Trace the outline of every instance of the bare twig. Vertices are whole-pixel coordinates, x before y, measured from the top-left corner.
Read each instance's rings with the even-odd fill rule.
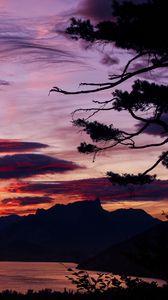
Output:
[[[131,78],[139,74],[145,73],[151,70],[157,69],[159,68],[163,68],[168,66],[168,62],[166,61],[165,63],[161,63],[159,62],[150,66],[142,68],[130,73],[126,73],[123,78],[123,74],[117,75],[119,79],[119,80],[116,81],[108,84],[99,88],[91,89],[87,90],[73,91],[68,91],[58,88],[60,87],[55,86],[49,91],[49,95],[52,92],[56,92],[61,93],[66,95],[70,95],[85,94],[93,93],[101,91],[110,89],[117,86],[118,85]],[[86,85],[90,85],[89,83]],[[91,85],[93,85],[92,82]]]
[[[154,164],[143,173],[142,172],[142,176],[146,175],[147,174],[157,166],[168,154],[168,150],[167,152],[164,152]]]
[[[147,144],[148,145],[136,146],[135,145],[130,147],[130,148],[137,149],[143,149],[151,147],[156,147],[161,146],[167,143],[168,143],[168,138],[166,138],[163,142],[159,143]]]

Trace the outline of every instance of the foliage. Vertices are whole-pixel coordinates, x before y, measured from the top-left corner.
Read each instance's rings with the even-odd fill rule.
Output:
[[[113,1],[113,10],[112,21],[106,21],[99,23],[94,27],[89,20],[85,21],[77,20],[74,18],[71,19],[71,26],[65,31],[72,36],[72,38],[78,39],[81,38],[93,42],[100,41],[111,42],[115,42],[116,46],[127,50],[132,49],[137,52],[150,53],[152,60],[152,55],[167,55],[168,42],[164,34],[160,34],[156,35],[150,33],[155,33],[157,32],[164,33],[165,29],[168,25],[167,14],[167,5],[165,0],[153,0],[146,3],[138,4],[134,1],[134,4],[130,1],[126,1],[122,4],[116,1]]]
[[[110,291],[114,291],[114,289],[118,291],[129,290],[142,290],[157,289],[158,285],[156,281],[154,281],[148,282],[139,278],[133,278],[126,276],[115,276],[111,273],[99,273],[92,275],[91,275],[86,271],[81,270],[79,271],[74,270],[70,268],[67,270],[71,272],[71,276],[66,276],[76,287],[78,292],[89,294],[104,293]],[[166,285],[165,283],[164,287],[168,287],[167,283]]]
[[[97,273],[97,276],[90,275],[87,271],[79,270],[81,271],[74,271],[70,268],[67,270],[71,272],[71,276],[66,276],[72,283],[72,284],[76,285],[78,291],[81,292],[89,293],[102,292],[106,291],[113,286],[118,287],[120,286],[122,282],[110,274],[101,273]]]
[[[72,92],[63,90],[56,86],[51,89],[51,92],[57,92],[69,95],[71,94],[76,95],[93,93],[108,90],[112,91],[112,96],[109,100],[99,101],[93,101],[94,106],[86,109],[82,108],[76,110],[73,114],[73,124],[78,127],[82,128],[85,133],[89,135],[94,144],[82,142],[78,149],[81,153],[93,153],[95,157],[98,152],[111,149],[119,145],[126,147],[133,151],[137,149],[146,149],[154,147],[158,147],[161,153],[157,160],[147,169],[143,172],[138,174],[117,174],[109,170],[107,174],[111,182],[118,184],[126,184],[130,183],[137,184],[151,183],[157,176],[148,174],[160,163],[168,169],[168,151],[161,152],[162,146],[167,145],[168,141],[168,86],[164,84],[160,84],[157,80],[149,81],[140,79],[143,74],[147,74],[153,70],[164,72],[159,74],[160,80],[166,71],[168,66],[168,39],[166,39],[164,32],[168,26],[167,9],[167,4],[165,0],[153,0],[138,4],[127,1],[120,3],[114,0],[113,5],[112,20],[101,22],[93,26],[90,20],[80,20],[73,18],[71,20],[71,25],[67,28],[66,33],[76,40],[81,39],[85,40],[91,44],[100,43],[117,46],[132,55],[131,59],[124,65],[120,74],[111,74],[108,81],[99,83],[93,82],[80,84],[88,88]],[[135,132],[131,132],[114,127],[113,124],[107,125],[91,119],[99,112],[104,113],[108,111],[127,112],[131,119],[137,122]],[[138,138],[145,133],[152,125],[160,129],[160,139],[154,143],[150,143],[141,144]],[[116,87],[119,87],[122,83],[136,78],[130,91],[126,91],[120,89],[112,90]],[[77,112],[90,114],[85,118],[76,118]]]
[[[15,291],[7,290],[0,292],[0,300],[10,300],[8,299],[15,300],[112,300],[110,299],[117,300],[123,300],[121,299],[130,300],[144,300],[148,299],[157,300],[167,300],[168,294],[168,285],[164,285],[163,287],[159,287],[154,283],[147,283],[143,281],[138,279],[133,279],[127,278],[127,287],[125,288],[120,287],[120,281],[114,279],[114,287],[103,291],[97,290],[94,292],[89,292],[85,291],[85,293],[68,291],[66,290],[63,292],[54,291],[50,289],[45,289],[38,291],[28,290],[25,294]]]
[[[155,179],[156,175],[143,175],[139,173],[138,175],[130,174],[124,173],[126,174],[122,174],[122,176],[116,173],[111,172],[107,172],[107,176],[109,177],[109,181],[111,182],[115,185],[117,184],[121,185],[136,184],[143,184],[150,183]]]

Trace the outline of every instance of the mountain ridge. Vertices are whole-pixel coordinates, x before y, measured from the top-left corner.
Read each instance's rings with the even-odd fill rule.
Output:
[[[101,206],[100,199],[94,201],[90,200],[76,202],[65,205],[61,204],[57,204],[46,210],[37,210],[36,214],[22,217],[2,231],[0,233],[1,244],[0,245],[0,260],[14,260],[37,261],[70,261],[79,262],[96,254],[108,247],[112,245],[136,235],[138,233],[146,230],[161,221],[154,218],[142,210],[127,209],[129,210],[122,209],[112,212],[104,210]]]

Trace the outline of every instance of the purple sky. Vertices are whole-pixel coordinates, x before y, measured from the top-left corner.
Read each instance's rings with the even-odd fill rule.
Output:
[[[80,82],[106,81],[108,74],[118,72],[129,56],[113,46],[109,47],[96,46],[86,50],[86,43],[72,41],[64,36],[63,32],[72,16],[81,16],[96,21],[110,18],[110,1],[95,0],[79,0],[75,1],[67,0],[0,0],[0,56],[1,68],[0,87],[1,99],[0,122],[1,133],[0,138],[0,192],[0,211],[1,215],[15,212],[22,213],[33,211],[39,207],[49,207],[57,202],[64,202],[87,199],[93,199],[100,195],[105,207],[109,209],[114,209],[120,206],[133,207],[141,207],[158,216],[166,205],[167,198],[164,191],[158,199],[153,196],[153,187],[146,198],[146,190],[138,197],[128,196],[124,199],[119,189],[111,187],[107,194],[104,190],[104,180],[101,188],[101,178],[105,176],[106,171],[111,170],[115,172],[140,172],[152,164],[159,154],[159,149],[144,150],[132,153],[126,149],[119,148],[98,156],[93,164],[92,157],[78,154],[76,148],[85,138],[84,134],[79,133],[71,124],[71,112],[80,107],[88,107],[94,99],[109,99],[111,91],[101,94],[77,96],[66,96],[53,93],[48,96],[48,92],[54,85],[71,90],[77,90]],[[119,126],[123,124],[128,130],[134,130],[135,123],[131,121],[125,113],[110,113],[103,116],[98,116],[99,120],[109,123],[114,121],[114,125]],[[50,193],[41,186],[52,182],[57,185],[60,180],[61,193]],[[139,142],[143,142],[156,139],[155,130],[151,129]],[[11,188],[28,186],[36,183],[40,186],[38,192],[32,189],[26,191],[21,188]],[[166,169],[160,166],[156,170],[162,180],[166,180]],[[83,193],[83,186],[80,182],[86,178],[88,193]],[[97,191],[92,178],[98,178],[99,190]],[[125,89],[130,88],[131,82],[121,85]],[[119,193],[120,197],[114,199],[114,193]],[[157,75],[152,73],[153,78]],[[71,189],[71,179],[73,188]],[[155,187],[159,191],[160,187]]]

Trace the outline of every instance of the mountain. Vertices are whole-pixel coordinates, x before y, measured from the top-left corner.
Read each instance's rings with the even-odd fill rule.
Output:
[[[92,201],[83,201],[72,203],[65,205],[58,204],[47,210],[41,209],[37,210],[36,215],[30,215],[22,218],[18,221],[12,224],[0,232],[0,260],[49,261],[70,261],[79,262],[95,255],[110,246],[125,240],[133,236],[150,228],[160,222],[142,210],[130,209],[120,209],[113,212],[108,212],[102,208],[99,199]]]
[[[8,216],[0,217],[0,232],[3,231],[3,230],[8,228],[8,227],[16,222],[18,222],[21,218],[20,216],[16,215],[12,215]]]
[[[78,265],[78,269],[79,268],[90,270],[110,272],[121,275],[136,276],[156,278],[168,279],[168,222],[162,222],[154,226],[150,229],[128,240],[113,246],[94,257]]]

